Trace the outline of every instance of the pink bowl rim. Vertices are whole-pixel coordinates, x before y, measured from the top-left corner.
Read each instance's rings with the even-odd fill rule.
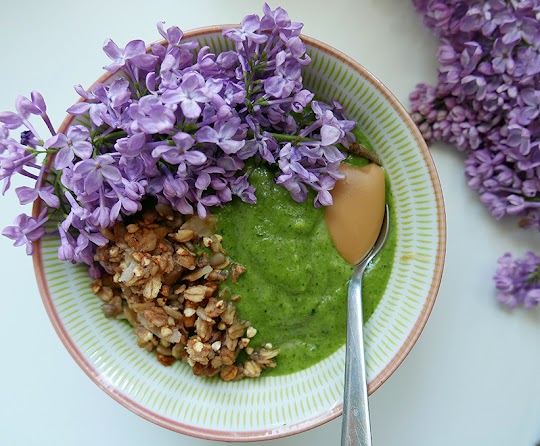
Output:
[[[112,398],[134,413],[149,421],[173,431],[202,439],[231,442],[235,441],[244,442],[282,438],[309,430],[335,419],[342,414],[343,406],[339,404],[327,412],[301,422],[272,429],[245,431],[236,432],[202,428],[182,423],[153,411],[135,401],[114,387],[108,385],[100,378],[100,374],[78,348],[66,329],[55,307],[46,279],[41,251],[41,242],[37,241],[34,248],[33,261],[36,278],[41,297],[47,313],[58,336],[72,357],[90,379]],[[436,168],[423,137],[405,109],[382,82],[360,64],[340,51],[314,38],[302,34],[302,41],[335,57],[357,71],[376,88],[392,106],[410,130],[426,163],[434,190],[437,207],[439,243],[437,249],[434,271],[428,297],[415,324],[402,346],[382,371],[369,383],[368,390],[370,395],[391,376],[408,355],[422,332],[432,311],[439,289],[442,277],[446,248],[446,216],[442,190]],[[194,38],[209,34],[220,32],[226,28],[238,25],[217,25],[194,29],[184,33],[184,38]],[[73,116],[67,116],[59,128],[59,132],[65,131],[73,121]],[[106,72],[93,85],[107,80],[112,74]],[[41,202],[37,201],[33,210],[33,215],[38,215],[41,208]]]

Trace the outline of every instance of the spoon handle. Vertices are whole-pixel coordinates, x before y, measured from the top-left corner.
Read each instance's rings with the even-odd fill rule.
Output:
[[[341,446],[372,446],[368,402],[363,335],[362,289],[362,279],[365,267],[368,262],[357,265],[349,285],[348,299],[346,357],[345,368],[345,389],[342,425],[342,435]]]

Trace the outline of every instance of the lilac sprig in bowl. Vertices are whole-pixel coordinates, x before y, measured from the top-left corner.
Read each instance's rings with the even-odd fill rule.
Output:
[[[12,174],[30,176],[35,186],[16,190],[22,203],[35,202],[33,217],[22,216],[4,234],[32,250],[38,282],[45,306],[58,335],[79,365],[109,395],[134,412],[166,428],[206,439],[246,441],[276,438],[307,430],[339,416],[342,410],[344,346],[316,364],[295,373],[230,382],[194,377],[186,363],[165,367],[136,345],[130,325],[104,317],[90,283],[103,272],[94,261],[95,248],[107,242],[102,230],[139,211],[148,195],[183,214],[197,214],[203,219],[212,208],[238,198],[250,206],[258,196],[243,167],[249,158],[276,166],[275,182],[285,188],[295,201],[313,200],[314,207],[328,206],[333,201],[329,192],[340,177],[339,166],[345,155],[336,146],[347,147],[355,141],[351,131],[357,124],[383,164],[393,196],[397,240],[391,274],[380,302],[366,324],[366,358],[370,393],[379,387],[398,367],[419,337],[434,303],[442,273],[445,243],[445,221],[441,190],[431,157],[410,117],[386,88],[358,63],[331,47],[299,33],[303,25],[291,21],[284,10],[265,7],[263,17],[247,16],[239,28],[219,26],[201,29],[184,34],[176,27],[157,26],[164,40],[147,48],[142,41],[134,41],[121,48],[109,40],[103,48],[112,61],[106,74],[87,90],[77,87],[82,100],[68,110],[70,114],[56,133],[50,121],[39,93],[17,100],[17,113],[0,113],[0,176],[8,187]],[[27,118],[41,115],[53,135],[42,139]],[[27,128],[20,143],[8,134],[22,126]],[[58,236],[49,237],[45,232],[58,227]],[[42,165],[35,161],[44,155]]]

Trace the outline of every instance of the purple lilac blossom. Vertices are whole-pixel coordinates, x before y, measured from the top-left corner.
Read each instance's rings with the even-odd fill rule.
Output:
[[[20,214],[16,219],[13,226],[6,227],[2,232],[3,235],[13,240],[14,240],[14,246],[19,246],[26,245],[26,254],[31,255],[33,252],[33,245],[32,243],[40,239],[45,233],[44,223],[47,221],[47,211],[45,208],[36,219],[25,214]]]
[[[509,253],[504,254],[498,261],[499,266],[494,277],[496,287],[498,291],[497,298],[499,302],[511,308],[522,305],[526,308],[530,308],[536,306],[540,301],[540,257],[531,252],[527,252],[523,258],[515,258]]]
[[[419,84],[410,97],[412,105],[412,116],[427,142],[447,141],[466,154],[465,173],[469,186],[478,192],[481,201],[496,219],[509,215],[519,217],[521,226],[540,230],[540,23],[540,3],[536,1],[466,0],[413,0],[417,10],[423,16],[425,24],[440,38],[441,44],[438,52],[439,72],[437,86]],[[521,304],[528,308],[537,304],[540,298],[540,286],[538,280],[540,258],[529,252],[523,259],[514,259],[509,253],[501,257],[495,279],[499,301],[511,307]]]
[[[450,142],[467,155],[465,172],[470,186],[479,193],[482,201],[497,219],[509,214],[520,216],[524,225],[537,225],[540,209],[535,203],[540,196],[538,163],[540,159],[540,76],[540,24],[536,17],[540,12],[540,4],[536,2],[469,1],[459,2],[452,0],[414,0],[415,7],[423,16],[425,22],[442,41],[438,56],[440,66],[437,86],[420,84],[411,95],[412,115],[428,143],[437,140]],[[518,195],[524,202],[519,208],[514,204]]]
[[[236,197],[247,203],[256,203],[256,190],[250,183],[245,167],[248,160],[273,166],[278,184],[282,184],[296,201],[305,201],[311,193],[316,207],[332,204],[331,190],[340,177],[339,165],[345,156],[337,146],[347,147],[355,139],[350,132],[356,123],[346,120],[340,105],[314,101],[314,93],[303,87],[302,68],[311,62],[300,36],[303,24],[291,21],[283,8],[272,9],[265,3],[262,16],[250,15],[243,19],[240,28],[224,29],[223,36],[231,41],[236,49],[215,55],[208,46],[199,49],[197,41],[184,41],[182,31],[175,25],[166,29],[163,22],[157,24],[158,31],[166,41],[147,47],[143,41],[135,39],[122,48],[111,40],[105,42],[103,49],[112,62],[105,68],[115,75],[111,80],[96,84],[88,91],[77,85],[75,89],[82,99],[68,109],[75,123],[65,131],[57,134],[50,123],[43,96],[33,91],[29,98],[20,96],[16,102],[17,113],[0,112],[0,179],[4,179],[4,190],[8,189],[13,175],[21,174],[33,180],[33,187],[23,186],[16,190],[21,203],[28,204],[40,198],[47,206],[39,220],[20,215],[16,226],[5,229],[5,235],[26,246],[43,235],[42,225],[50,212],[58,218],[61,243],[58,253],[60,260],[89,264],[93,277],[100,273],[93,260],[95,248],[107,242],[98,230],[141,210],[143,201],[150,196],[184,214],[198,213],[203,219],[215,206],[222,206]],[[49,129],[52,137],[41,139],[29,121],[32,115],[40,117]],[[523,116],[530,118],[536,115],[539,102],[533,91],[524,106]],[[520,154],[528,148],[512,128],[507,138]],[[10,137],[10,132],[23,127],[20,142]],[[471,79],[469,90],[485,88],[476,80]],[[53,155],[55,163],[47,163]],[[45,159],[36,159],[45,152]]]

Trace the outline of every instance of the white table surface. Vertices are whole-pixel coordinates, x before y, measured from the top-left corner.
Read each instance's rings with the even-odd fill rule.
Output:
[[[371,397],[374,446],[533,446],[540,437],[540,310],[506,312],[496,304],[491,280],[498,256],[509,249],[520,254],[530,248],[540,252],[539,234],[518,229],[513,221],[497,222],[490,217],[464,182],[462,157],[450,147],[439,144],[432,151],[441,179],[447,208],[448,244],[445,272],[437,303],[421,338],[397,372]],[[209,441],[195,439],[163,429],[131,413],[100,390],[76,364],[64,348],[50,324],[36,286],[31,259],[25,256],[24,250],[11,247],[11,241],[0,236],[0,336],[3,350],[0,366],[0,446],[143,445],[212,445]],[[77,99],[72,84],[90,85],[108,60],[100,48],[107,36],[123,45],[131,39],[157,40],[156,22],[162,20],[186,29],[213,24],[237,22],[246,14],[260,11],[261,3],[238,0],[173,1],[99,0],[84,3],[64,0],[3,0],[0,9],[0,37],[3,43],[0,66],[0,110],[12,110],[16,96],[36,89],[44,94],[55,126],[64,118],[64,110]],[[293,19],[305,22],[305,33],[328,43],[352,56],[379,77],[404,104],[417,81],[435,81],[437,40],[422,25],[409,0],[281,0]],[[268,446],[289,445],[339,445],[340,418],[301,435],[268,442]],[[20,209],[13,194],[0,199],[0,228],[10,224]]]

